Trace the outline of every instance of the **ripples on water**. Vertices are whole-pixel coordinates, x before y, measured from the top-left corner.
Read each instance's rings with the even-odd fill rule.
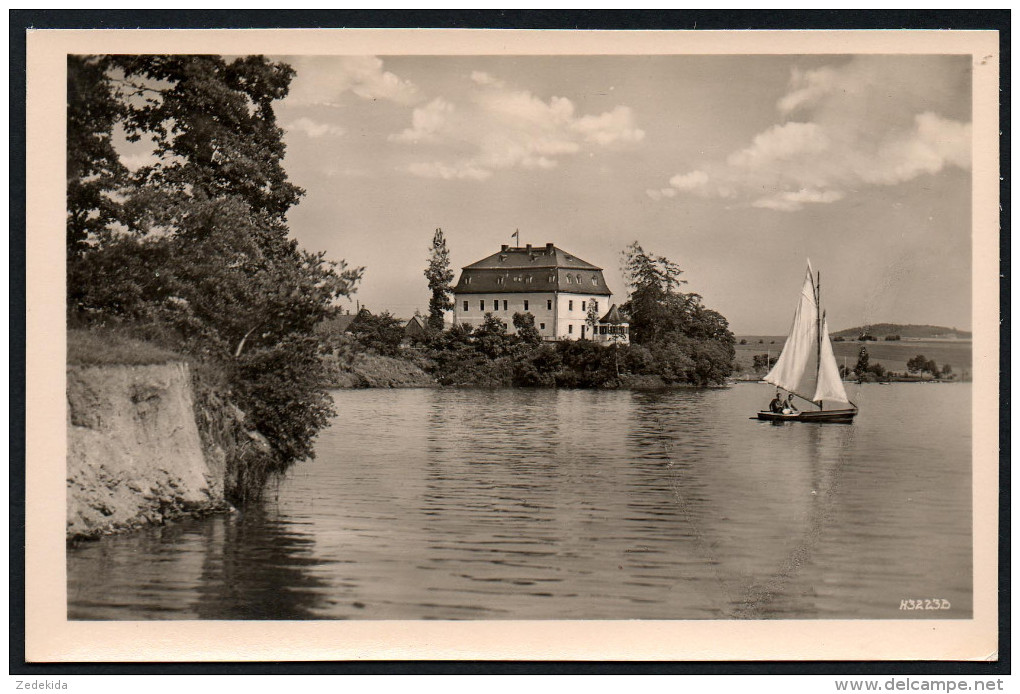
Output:
[[[544,390],[356,390],[334,392],[340,417],[317,441],[317,460],[299,464],[257,510],[108,538],[68,551],[68,610],[71,619],[499,619],[966,618],[971,616],[970,386],[901,384],[860,388],[861,413],[853,425],[771,424],[747,419],[772,396],[768,387],[749,384],[723,389],[649,392]],[[954,606],[947,612],[902,612],[898,607],[904,598],[945,598]]]

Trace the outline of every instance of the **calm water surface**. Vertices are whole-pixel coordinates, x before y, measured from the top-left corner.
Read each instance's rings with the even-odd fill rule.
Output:
[[[264,506],[231,516],[192,521],[110,538],[68,550],[68,608],[71,619],[502,619],[963,618],[972,616],[970,394],[968,384],[905,384],[854,386],[851,395],[863,408],[854,425],[770,424],[748,419],[773,393],[768,385],[742,384],[727,388],[654,392],[542,390],[348,390],[333,393],[340,415],[318,441],[316,461],[301,463],[268,494]],[[904,612],[898,608],[905,597],[950,600],[948,612]]]

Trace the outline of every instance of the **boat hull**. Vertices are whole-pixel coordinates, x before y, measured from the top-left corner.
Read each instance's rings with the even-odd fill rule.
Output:
[[[857,409],[842,409],[838,410],[805,411],[787,414],[768,411],[759,411],[756,417],[760,420],[776,422],[804,422],[827,423],[852,423],[853,419],[857,413]]]

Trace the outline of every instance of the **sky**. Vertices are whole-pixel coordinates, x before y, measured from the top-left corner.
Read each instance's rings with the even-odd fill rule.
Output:
[[[519,229],[521,245],[552,243],[604,269],[615,303],[627,300],[620,253],[635,240],[651,253],[668,257],[684,268],[685,290],[700,293],[706,305],[724,314],[736,335],[783,334],[789,327],[808,258],[821,274],[823,299],[832,331],[878,322],[933,324],[968,330],[971,326],[971,70],[969,56],[275,56],[297,70],[290,93],[275,109],[287,143],[286,172],[307,194],[288,216],[292,233],[304,247],[367,269],[351,302],[404,317],[427,310],[429,294],[423,272],[435,228],[443,228],[455,270],[495,252]]]

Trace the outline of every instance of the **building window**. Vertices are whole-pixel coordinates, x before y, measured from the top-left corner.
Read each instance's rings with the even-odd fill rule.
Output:
[[[573,300],[569,300],[568,303],[568,310],[573,311],[574,306],[572,305],[574,304]]]
[[[597,300],[592,300],[593,308],[594,306],[594,311],[598,312],[599,309]]]
[[[508,310],[508,300],[503,300],[503,310],[506,311]]]
[[[569,324],[568,327],[568,333],[573,333],[573,324]]]
[[[463,303],[463,309],[466,313],[469,309],[469,302],[466,300],[464,300]]]
[[[529,309],[529,302],[528,300],[524,300],[523,303],[523,307],[525,311],[528,311]]]
[[[483,311],[485,310],[485,302],[484,300],[480,300],[479,305],[480,303],[480,310]]]
[[[547,300],[547,310],[552,310],[552,300]]]
[[[545,330],[546,324],[544,323],[540,323],[540,330]]]
[[[586,304],[587,302],[586,301],[582,301],[581,304],[581,309],[582,311],[586,311],[587,309]]]

